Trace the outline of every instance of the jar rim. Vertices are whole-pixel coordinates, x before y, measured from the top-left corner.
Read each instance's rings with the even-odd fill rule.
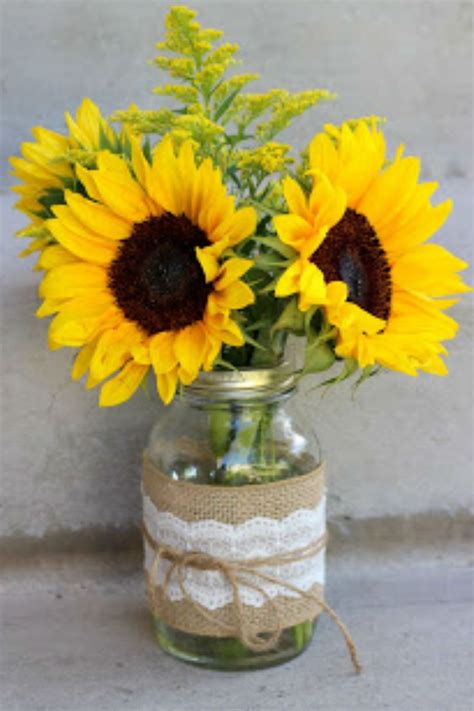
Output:
[[[215,370],[207,372],[201,372],[194,382],[184,388],[184,395],[193,398],[200,398],[214,400],[227,400],[231,399],[250,400],[265,397],[278,397],[291,392],[297,387],[297,375],[290,367],[289,363],[285,361],[274,368],[241,368],[237,370]]]

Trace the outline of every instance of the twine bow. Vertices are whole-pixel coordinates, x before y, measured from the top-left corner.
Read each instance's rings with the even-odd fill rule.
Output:
[[[209,554],[196,551],[183,551],[170,546],[157,543],[143,523],[143,535],[155,553],[148,578],[148,593],[153,612],[159,611],[155,583],[160,560],[166,560],[170,563],[162,585],[163,595],[166,597],[174,574],[183,597],[206,620],[217,627],[228,636],[237,637],[246,647],[255,652],[261,652],[276,648],[284,627],[278,606],[262,585],[266,582],[273,583],[294,593],[301,597],[313,600],[321,607],[336,624],[344,638],[356,673],[360,673],[362,669],[352,637],[337,613],[326,603],[320,594],[306,591],[284,580],[261,569],[268,566],[283,565],[313,557],[323,549],[326,543],[326,534],[307,546],[288,552],[266,557],[246,560],[228,560]],[[188,568],[200,570],[219,572],[232,589],[232,606],[236,622],[232,625],[215,617],[202,605],[192,597],[185,585],[185,573]],[[274,615],[275,625],[272,630],[266,630],[267,634],[265,639],[247,623],[244,604],[241,598],[240,587],[245,587],[260,593],[271,608]]]

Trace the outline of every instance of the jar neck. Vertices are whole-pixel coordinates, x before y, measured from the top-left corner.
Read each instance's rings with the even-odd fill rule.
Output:
[[[297,383],[296,375],[289,367],[286,362],[277,367],[255,369],[245,368],[238,370],[221,370],[201,373],[195,381],[184,389],[183,396],[185,400],[204,404],[223,403],[231,403],[247,405],[278,401],[287,398],[295,391]]]

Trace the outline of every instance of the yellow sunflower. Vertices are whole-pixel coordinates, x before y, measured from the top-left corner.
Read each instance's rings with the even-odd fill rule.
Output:
[[[425,243],[444,222],[451,211],[451,200],[433,207],[430,200],[438,183],[419,183],[420,161],[414,157],[403,157],[403,147],[399,148],[392,163],[386,165],[385,143],[382,131],[362,120],[352,128],[346,123],[340,128],[329,126],[311,141],[309,155],[313,186],[309,199],[294,180],[287,178],[283,187],[290,214],[275,217],[274,224],[280,239],[295,250],[295,257],[277,283],[275,292],[278,297],[299,294],[299,308],[304,311],[315,305],[323,306],[328,322],[337,328],[336,354],[356,359],[361,367],[377,364],[415,376],[418,369],[443,376],[448,371],[440,355],[447,353],[440,341],[454,337],[457,330],[457,323],[442,311],[457,301],[438,298],[470,290],[456,273],[469,266],[440,246]]]
[[[21,196],[14,206],[29,217],[33,223],[18,232],[18,236],[34,237],[29,247],[22,252],[20,256],[26,256],[35,251],[41,251],[50,241],[41,228],[52,204],[63,202],[63,193],[65,188],[72,188],[76,179],[75,168],[65,157],[70,150],[97,151],[105,139],[111,146],[116,147],[116,135],[112,128],[102,116],[97,106],[89,98],[85,98],[77,110],[75,118],[66,112],[65,118],[69,131],[68,136],[40,127],[33,127],[32,132],[35,142],[24,142],[21,147],[22,157],[11,157],[10,162],[13,168],[12,174],[23,183],[13,186],[12,190]]]
[[[100,405],[111,406],[123,402],[135,392],[151,366],[156,374],[158,392],[165,403],[172,401],[178,381],[187,385],[195,379],[200,369],[210,370],[223,344],[241,346],[244,342],[239,326],[231,317],[232,310],[243,308],[254,301],[254,293],[240,278],[253,265],[250,260],[223,256],[224,251],[252,234],[257,222],[253,208],[234,209],[234,198],[227,194],[219,171],[208,158],[197,167],[192,142],[186,141],[176,156],[171,140],[168,136],[155,148],[151,164],[145,158],[137,139],[132,138],[131,168],[123,158],[106,151],[98,153],[96,171],[77,167],[79,177],[89,197],[66,191],[66,205],[53,207],[55,217],[46,224],[58,243],[44,252],[47,271],[39,289],[44,301],[38,312],[39,317],[57,312],[49,328],[50,347],[81,347],[73,366],[72,377],[77,380],[89,370],[88,387],[92,387],[113,375],[101,388]]]

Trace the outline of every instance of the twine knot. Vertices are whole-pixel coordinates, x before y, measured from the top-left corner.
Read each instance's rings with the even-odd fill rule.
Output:
[[[280,610],[275,601],[264,588],[264,583],[272,583],[316,603],[325,613],[335,622],[344,638],[356,673],[361,673],[361,667],[352,637],[340,618],[324,600],[322,594],[303,590],[280,578],[265,571],[264,568],[287,564],[314,556],[325,547],[327,536],[323,536],[307,546],[288,552],[265,557],[252,559],[230,560],[199,551],[185,551],[166,545],[157,543],[143,523],[143,535],[155,553],[148,577],[148,592],[152,611],[159,615],[159,605],[156,594],[156,578],[160,560],[166,560],[170,563],[162,585],[163,596],[167,596],[172,579],[176,579],[183,598],[207,621],[221,630],[224,636],[237,637],[246,647],[255,652],[264,652],[275,648],[285,627],[285,620],[282,620]],[[207,609],[192,597],[184,584],[187,569],[194,569],[202,571],[212,571],[220,573],[232,590],[232,607],[234,623],[230,624],[213,616]],[[248,622],[240,591],[242,587],[254,590],[264,597],[271,609],[275,623],[273,628],[265,631],[265,637],[261,636],[263,631],[254,629]]]

